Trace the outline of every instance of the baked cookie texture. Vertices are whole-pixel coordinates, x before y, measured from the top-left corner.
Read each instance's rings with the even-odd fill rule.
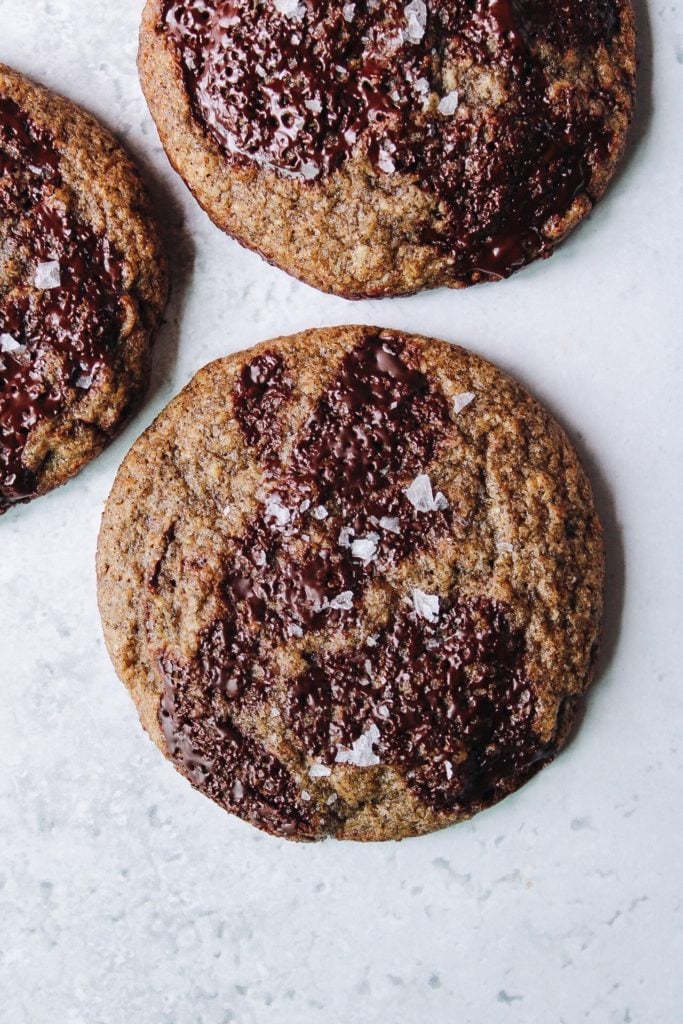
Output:
[[[562,429],[517,383],[474,354],[443,342],[376,328],[353,326],[308,331],[220,359],[201,370],[132,448],[121,467],[104,512],[97,558],[99,602],[108,650],[151,738],[195,787],[228,810],[270,833],[295,839],[396,839],[428,832],[470,816],[516,789],[553,758],[565,742],[594,666],[602,607],[603,539],[588,481]]]
[[[313,0],[147,0],[142,21],[139,62],[142,85],[168,157],[216,224],[269,261],[319,289],[352,298],[406,294],[442,285],[456,288],[504,277],[539,257],[546,257],[602,196],[623,150],[634,99],[635,33],[631,0],[362,0],[326,4]]]
[[[112,136],[88,114],[69,101],[37,85],[6,66],[0,64],[0,513],[64,483],[102,450],[119,429],[147,388],[150,369],[150,338],[161,317],[167,294],[167,277],[164,254],[147,193],[135,167]]]

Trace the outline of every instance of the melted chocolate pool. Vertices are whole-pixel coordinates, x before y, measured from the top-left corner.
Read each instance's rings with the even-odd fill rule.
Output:
[[[371,729],[373,761],[396,767],[423,801],[438,811],[467,810],[498,797],[550,756],[534,735],[535,691],[525,672],[525,636],[512,625],[503,604],[443,594],[437,614],[425,617],[412,608],[411,598],[373,635],[340,653],[315,653],[307,648],[307,637],[358,627],[366,637],[364,598],[367,588],[388,569],[416,551],[429,551],[450,526],[456,513],[444,499],[419,512],[406,494],[407,486],[433,461],[450,428],[447,400],[414,364],[409,347],[390,334],[373,333],[346,356],[303,427],[286,466],[264,459],[268,487],[263,512],[244,533],[223,583],[224,615],[202,634],[197,658],[189,665],[175,664],[165,653],[159,660],[165,688],[159,715],[170,754],[190,780],[230,810],[275,832],[307,836],[315,833],[315,822],[285,766],[236,727],[234,720],[245,707],[253,718],[272,698],[271,685],[279,677],[271,659],[273,646],[297,643],[307,668],[284,682],[285,696],[279,699],[281,719],[309,760],[329,766],[345,758]],[[272,386],[280,402],[280,381],[289,377],[283,358],[263,354],[245,367],[234,393],[235,410],[247,440],[259,452],[277,427],[268,414],[263,430],[254,433],[249,414],[255,385],[267,411],[273,408],[267,389]]]
[[[604,130],[605,104],[594,94],[592,107],[571,97],[566,104],[551,105],[539,44],[587,51],[610,42],[618,28],[617,0],[410,0],[359,0],[350,4],[305,0],[165,0],[159,31],[167,33],[177,47],[196,118],[232,160],[256,163],[307,182],[321,181],[357,152],[365,153],[378,175],[411,174],[426,192],[439,196],[443,219],[421,238],[451,256],[456,276],[480,274],[503,278],[538,256],[549,255],[552,247],[541,230],[551,216],[564,214],[580,191],[590,190],[592,162],[605,157],[609,139]],[[473,64],[503,85],[508,100],[475,113],[467,107],[464,95],[444,84],[444,65],[458,64],[465,80]]]
[[[51,135],[35,125],[13,100],[0,96],[0,200],[3,246],[0,257],[9,269],[0,294],[0,514],[12,504],[35,496],[36,478],[25,466],[22,458],[30,430],[42,421],[55,417],[69,402],[86,393],[99,369],[113,361],[120,324],[121,263],[106,239],[100,237],[65,208],[56,193],[61,184],[60,158]],[[40,280],[46,264],[56,264],[57,279]],[[18,253],[19,273],[13,268],[12,255]]]

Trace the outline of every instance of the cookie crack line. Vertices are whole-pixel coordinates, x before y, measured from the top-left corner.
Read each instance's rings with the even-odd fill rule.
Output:
[[[267,830],[290,837],[311,838],[339,828],[339,817],[320,810],[322,796],[337,798],[336,779],[347,765],[374,773],[392,770],[433,815],[467,814],[506,793],[513,777],[527,777],[553,756],[553,746],[540,741],[534,731],[536,691],[525,669],[525,633],[513,625],[502,602],[461,597],[457,592],[436,596],[413,587],[357,649],[317,649],[308,642],[338,628],[343,634],[370,629],[363,597],[371,581],[412,554],[429,550],[452,523],[451,503],[422,472],[448,438],[453,423],[447,401],[414,363],[408,347],[392,332],[371,332],[347,354],[301,429],[286,466],[277,464],[270,441],[285,403],[293,398],[289,371],[282,353],[265,350],[244,366],[232,392],[236,416],[248,445],[259,455],[269,452],[259,515],[239,539],[221,584],[222,615],[200,633],[197,657],[187,664],[166,651],[155,654],[163,688],[158,717],[169,754],[194,785],[228,808]],[[274,640],[285,646],[296,643],[301,669],[283,678],[271,645]],[[252,414],[255,404],[267,412],[255,430]],[[295,737],[299,768],[285,755]]]

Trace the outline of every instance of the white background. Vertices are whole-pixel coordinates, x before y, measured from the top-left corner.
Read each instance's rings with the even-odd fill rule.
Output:
[[[681,745],[682,515],[681,310],[683,21],[679,2],[639,1],[641,65],[638,111],[627,158],[606,200],[555,257],[501,284],[390,301],[353,303],[323,296],[261,262],[214,229],[169,168],[136,81],[135,50],[141,0],[0,0],[0,58],[85,105],[113,129],[142,163],[156,196],[174,258],[174,295],[158,343],[150,401],[112,448],[65,488],[0,520],[0,1023],[5,1024],[361,1024],[628,1024],[678,1024],[683,1018]],[[276,334],[349,320],[393,326],[462,342],[508,369],[548,404],[573,436],[593,480],[607,535],[609,576],[604,657],[582,728],[567,752],[523,790],[469,824],[403,844],[298,846],[264,837],[195,794],[143,735],[128,696],[107,661],[96,611],[93,562],[100,512],[119,462],[137,435],[198,368],[212,358]]]

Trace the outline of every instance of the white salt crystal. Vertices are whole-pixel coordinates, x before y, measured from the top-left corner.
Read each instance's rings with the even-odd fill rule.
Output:
[[[372,647],[377,647],[377,636],[371,635],[367,637],[366,642],[367,646]]]
[[[317,519],[322,521],[328,517],[328,512],[325,506],[319,505],[313,512],[313,516]]]
[[[388,707],[384,705],[377,706],[377,712],[382,718],[387,719],[390,717],[390,712]]]
[[[476,395],[471,392],[464,392],[455,396],[453,400],[454,411],[457,416],[460,412],[475,400]]]
[[[271,710],[270,715],[273,718],[277,718],[281,715],[280,711],[277,707],[273,707]]]
[[[320,113],[322,110],[322,104],[318,98],[313,98],[305,101],[305,105],[307,109],[314,113]]]
[[[40,263],[36,268],[34,279],[35,287],[41,290],[49,290],[61,287],[61,276],[60,265],[58,261],[50,261],[48,262]]]
[[[320,169],[316,164],[310,161],[308,161],[303,163],[297,175],[305,180],[313,180],[319,175]]]
[[[378,544],[380,539],[378,534],[374,533],[370,533],[367,537],[354,539],[351,545],[351,557],[367,562],[371,561],[376,556]]]
[[[232,788],[232,794],[235,800],[241,800],[245,794],[245,790],[243,785],[240,780],[236,780]]]
[[[413,588],[412,593],[412,600],[414,609],[418,616],[423,618],[430,623],[438,622],[440,602],[438,596],[427,594],[419,588]]]
[[[278,497],[269,497],[266,501],[266,515],[274,520],[275,524],[280,527],[285,526],[290,522],[291,516],[290,511],[284,507]]]
[[[302,800],[307,802],[311,800],[311,796],[306,790],[302,790],[301,793]]]
[[[498,541],[496,544],[496,548],[499,553],[514,553],[514,547],[511,543],[503,541]]]
[[[338,798],[337,792],[333,792],[327,799],[327,805],[330,806],[337,802]]]
[[[87,390],[92,386],[93,380],[93,374],[81,374],[75,382],[75,386],[80,389]]]
[[[355,534],[355,529],[348,527],[343,527],[340,532],[338,542],[341,547],[351,547],[353,538]]]
[[[343,16],[347,22],[351,22],[353,20],[355,13],[355,3],[348,3],[343,6],[342,10]]]
[[[0,336],[0,352],[9,353],[22,350],[26,347],[17,342],[9,333],[2,333]]]
[[[391,156],[391,152],[395,149],[392,144],[385,142],[380,148],[377,164],[382,171],[388,174],[395,172],[396,168],[395,164]]]
[[[420,42],[424,35],[427,21],[427,7],[423,0],[411,0],[404,9],[404,13],[406,21],[406,28],[403,34],[405,40],[409,42],[416,43]]]
[[[459,94],[457,90],[454,90],[443,96],[438,105],[438,111],[443,115],[448,116],[452,116],[455,112],[459,104]]]
[[[415,509],[420,512],[426,512],[442,510],[448,507],[448,502],[444,495],[439,491],[434,497],[430,478],[425,474],[419,474],[410,486],[404,492]]]
[[[294,18],[301,18],[305,12],[305,7],[299,4],[299,0],[273,0],[273,3],[276,9],[280,13],[287,17]]]
[[[395,534],[399,534],[400,530],[399,519],[396,517],[389,517],[385,516],[380,518],[379,524],[382,529]]]
[[[329,767],[321,763],[316,762],[309,767],[308,773],[310,778],[321,778],[330,776],[331,770]]]
[[[447,779],[451,781],[453,774],[453,770],[452,765],[450,761],[446,760],[444,763]]]
[[[265,566],[266,562],[266,554],[264,550],[260,548],[252,548],[251,553],[253,563],[257,566],[261,567]]]
[[[289,625],[288,630],[289,635],[293,637],[303,637],[303,629],[298,625],[293,623]]]
[[[336,763],[346,763],[361,767],[365,767],[380,764],[380,759],[373,751],[373,746],[380,739],[380,734],[376,725],[372,724],[359,738],[352,743],[351,749],[339,748],[335,758]]]
[[[299,507],[299,511],[304,514],[310,507],[311,503],[308,499],[302,501]]]
[[[351,610],[353,606],[353,591],[345,591],[332,599],[329,603],[329,608],[336,610]]]

